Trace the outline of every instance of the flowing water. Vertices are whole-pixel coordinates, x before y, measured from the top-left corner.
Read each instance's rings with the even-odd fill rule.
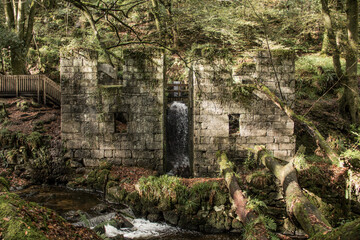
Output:
[[[41,205],[49,208],[54,210],[63,216],[66,212],[79,210],[85,212],[90,213],[95,212],[95,207],[102,203],[101,199],[99,195],[88,192],[82,191],[74,191],[63,187],[53,186],[35,186],[37,185],[24,189],[15,192],[21,197],[29,201],[35,202]]]
[[[186,177],[190,176],[190,167],[188,141],[189,138],[188,133],[189,128],[188,119],[188,107],[183,103],[175,101],[170,106],[167,113],[166,135],[167,143],[167,168],[168,174]]]
[[[114,210],[122,208],[124,206],[113,206],[102,201],[99,195],[87,192],[70,190],[62,187],[50,186],[33,186],[27,189],[18,191],[16,193],[26,200],[35,202],[52,209],[69,220],[69,212],[78,212],[78,210],[82,211],[84,215],[86,215],[91,226],[92,227],[115,216]],[[117,229],[109,225],[105,226],[106,234],[109,238],[111,238],[121,235],[126,239],[143,239],[152,240],[156,239],[169,240],[233,240],[240,238],[238,234],[203,234],[196,232],[186,230],[163,223],[156,223],[143,219],[129,219],[134,226],[131,228],[123,228]],[[77,222],[73,224],[79,226],[84,226],[78,219],[70,220],[70,222]],[[121,212],[129,209],[119,211]]]

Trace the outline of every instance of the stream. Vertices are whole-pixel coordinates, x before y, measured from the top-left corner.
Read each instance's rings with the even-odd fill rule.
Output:
[[[63,187],[55,186],[32,186],[29,188],[16,191],[19,196],[26,200],[38,203],[43,206],[54,210],[68,221],[75,225],[82,226],[86,225],[82,221],[85,215],[91,228],[97,225],[114,217],[116,212],[132,211],[125,206],[110,204],[102,200],[101,196],[91,192],[71,190]],[[165,223],[157,223],[151,222],[145,219],[137,218],[133,219],[127,218],[134,227],[128,228],[116,228],[109,225],[105,225],[105,232],[107,237],[114,238],[121,236],[125,239],[151,239],[174,240],[234,240],[239,238],[239,234],[204,234],[197,232],[185,230]]]

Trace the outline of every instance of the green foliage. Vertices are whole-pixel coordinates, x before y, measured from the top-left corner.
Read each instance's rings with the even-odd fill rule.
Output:
[[[166,175],[163,175],[159,177],[151,176],[147,178],[140,178],[139,183],[139,189],[141,194],[151,200],[155,200],[158,201],[164,198],[170,200],[168,201],[177,202],[177,190],[182,190],[186,187],[181,183],[179,178],[177,177],[170,176]]]
[[[333,65],[332,58],[328,56],[315,54],[310,55],[305,55],[299,58],[296,62],[297,91],[296,93],[298,98],[307,98],[315,100],[320,96],[327,92],[335,95],[339,84],[338,80],[334,71]],[[342,65],[344,65],[344,61],[342,61]]]
[[[200,182],[195,184],[189,188],[182,183],[179,178],[167,175],[163,175],[159,177],[151,176],[146,178],[142,178],[139,180],[138,187],[141,197],[147,201],[146,205],[155,205],[162,210],[170,210],[175,204],[180,211],[183,211],[187,214],[195,214],[200,208],[209,210],[213,206],[217,206],[224,205],[227,201],[228,197],[226,193],[222,190],[217,182]]]
[[[19,103],[18,101],[16,105],[20,110],[21,111],[26,112],[29,108],[30,107],[30,103],[26,101],[19,101]]]
[[[256,89],[252,87],[246,87],[239,85],[235,84],[231,89],[232,89],[232,98],[240,103],[244,104],[246,106],[250,106],[251,101],[253,96],[253,91]]]
[[[246,207],[248,210],[252,210],[258,213],[262,213],[267,210],[267,206],[263,201],[257,200],[259,199],[249,197],[248,200]]]
[[[6,178],[0,177],[0,192],[5,192],[9,191],[10,187],[10,186],[9,182],[5,179]]]
[[[293,163],[296,169],[298,170],[302,170],[308,167],[308,163],[307,162],[304,154],[297,154],[295,158],[294,157],[294,161]]]
[[[78,215],[79,213],[80,219],[83,223],[84,223],[87,228],[90,228],[91,226],[91,225],[87,216],[80,211],[77,211]]]
[[[244,226],[244,230],[243,239],[248,240],[253,240],[257,239],[256,236],[258,236],[257,228],[255,226],[259,225],[263,225],[267,229],[267,233],[270,235],[266,237],[268,237],[273,240],[280,239],[272,232],[276,231],[277,226],[273,219],[267,216],[260,214],[257,218],[252,221],[248,223]]]
[[[247,170],[252,170],[257,168],[259,164],[256,158],[258,157],[252,152],[254,151],[248,150],[247,155],[247,157],[244,162],[244,168]]]
[[[12,47],[14,48],[19,47],[21,43],[17,35],[13,32],[6,28],[0,23],[0,49]]]

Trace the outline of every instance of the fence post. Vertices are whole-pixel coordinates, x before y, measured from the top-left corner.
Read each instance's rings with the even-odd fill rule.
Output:
[[[19,79],[17,75],[16,78],[16,82],[15,85],[16,83],[15,89],[16,87],[16,97],[20,96],[19,95]]]
[[[45,105],[46,103],[46,80],[47,79],[43,78],[43,99]]]
[[[40,75],[38,75],[37,84],[37,95],[38,103],[40,103]]]

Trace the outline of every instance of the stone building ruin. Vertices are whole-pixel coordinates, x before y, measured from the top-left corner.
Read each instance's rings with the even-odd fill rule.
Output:
[[[97,53],[86,50],[74,51],[63,55],[60,62],[62,101],[62,138],[67,158],[71,158],[74,166],[96,167],[105,162],[127,166],[136,166],[154,169],[162,173],[167,172],[167,152],[166,121],[171,93],[168,92],[164,55],[162,51],[151,48],[138,50],[124,50],[124,63],[121,77],[117,77],[117,70],[108,65],[99,64]],[[243,101],[237,94],[234,82],[249,83],[254,78],[258,78],[273,91],[280,95],[277,85],[281,87],[281,93],[288,102],[294,100],[294,53],[286,50],[275,50],[270,58],[269,51],[257,51],[254,63],[244,64],[235,71],[222,60],[211,61],[203,60],[195,62],[189,76],[186,96],[188,111],[188,144],[190,176],[213,176],[218,174],[218,165],[216,161],[217,151],[227,151],[233,160],[240,163],[246,158],[248,150],[256,145],[264,145],[277,157],[286,159],[294,155],[295,147],[294,123],[265,96],[258,92],[250,93],[248,99]]]

